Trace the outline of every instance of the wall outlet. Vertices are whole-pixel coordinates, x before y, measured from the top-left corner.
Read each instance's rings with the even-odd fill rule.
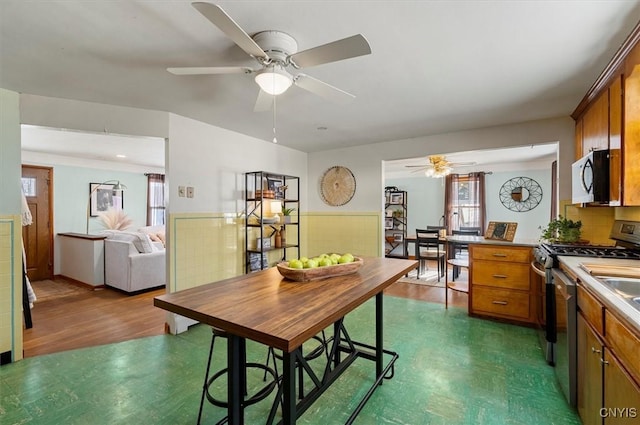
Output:
[[[187,186],[186,191],[187,198],[193,198],[194,196],[194,187],[188,187]]]
[[[178,189],[178,196],[181,197],[185,197],[186,195],[185,187],[183,186],[179,186]]]

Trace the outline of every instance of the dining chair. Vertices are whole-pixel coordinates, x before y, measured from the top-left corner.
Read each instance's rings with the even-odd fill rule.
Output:
[[[426,261],[431,260],[435,260],[437,263],[437,278],[439,283],[441,277],[445,269],[445,251],[442,247],[440,237],[438,231],[423,229],[416,229],[415,258],[418,262],[417,278],[419,279],[421,273],[427,265]]]

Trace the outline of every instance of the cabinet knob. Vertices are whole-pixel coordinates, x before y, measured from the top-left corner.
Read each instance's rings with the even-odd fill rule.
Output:
[[[593,353],[601,353],[601,350],[598,350],[593,347],[591,347],[592,354]]]
[[[600,359],[601,363],[606,366],[607,365],[609,365],[609,362],[603,359]]]
[[[491,302],[494,304],[502,305],[506,305],[509,303],[506,301],[499,301],[495,300]]]

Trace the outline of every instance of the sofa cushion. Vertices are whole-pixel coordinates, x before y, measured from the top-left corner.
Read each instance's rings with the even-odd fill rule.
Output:
[[[135,246],[139,253],[150,253],[156,251],[153,246],[150,238],[147,234],[140,232],[131,232],[121,231],[112,233],[108,238],[110,239],[127,242],[131,242]]]

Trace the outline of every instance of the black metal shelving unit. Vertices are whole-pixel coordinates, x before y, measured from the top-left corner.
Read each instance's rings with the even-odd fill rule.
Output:
[[[245,172],[245,273],[264,269],[270,267],[269,258],[271,252],[279,252],[278,259],[284,261],[288,258],[300,258],[300,177],[264,171]],[[272,214],[271,203],[275,201],[279,201],[284,208],[295,208],[296,214],[290,216],[291,220],[287,221],[279,210],[279,221],[275,223],[268,219]],[[274,234],[279,228],[286,235],[281,247],[275,247]],[[263,241],[269,240],[269,246],[265,246]],[[290,254],[296,253],[295,257]]]
[[[385,257],[406,258],[407,256],[405,241],[407,234],[407,192],[400,190],[387,190],[385,193],[385,206],[384,215]]]

